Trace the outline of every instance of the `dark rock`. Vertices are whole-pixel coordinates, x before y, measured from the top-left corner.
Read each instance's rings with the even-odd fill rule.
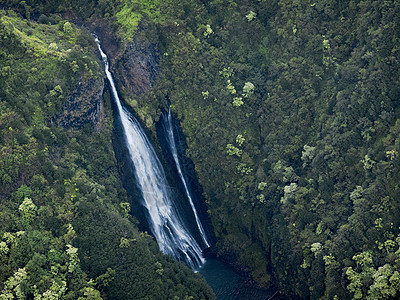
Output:
[[[102,97],[104,88],[104,77],[99,77],[97,78],[91,78],[87,80],[83,80],[78,83],[72,93],[64,104],[61,112],[54,117],[53,122],[66,128],[80,128],[90,122],[94,128],[98,130],[100,129],[104,118],[104,106]]]
[[[133,42],[128,45],[123,55],[118,61],[115,69],[118,70],[116,76],[119,83],[130,93],[138,95],[146,91],[152,87],[157,74],[159,61],[156,44],[149,42],[139,34],[136,34]]]
[[[121,49],[124,47],[119,42],[115,32],[112,31],[107,21],[100,19],[96,19],[89,23],[85,23],[85,27],[89,29],[89,31],[96,34],[99,38],[101,42],[102,48],[108,56],[109,64],[110,62],[111,68],[114,64],[114,62],[121,54]]]

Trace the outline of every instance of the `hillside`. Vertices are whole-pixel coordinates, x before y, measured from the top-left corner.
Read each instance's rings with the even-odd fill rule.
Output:
[[[57,23],[48,25],[21,18],[11,11],[1,13],[0,26],[0,64],[1,68],[0,97],[1,154],[0,161],[0,299],[9,299],[159,299],[184,298],[199,299],[214,299],[213,293],[202,278],[183,265],[161,254],[154,240],[146,233],[139,232],[136,225],[137,221],[130,215],[130,206],[119,176],[112,144],[112,114],[109,93],[105,92],[103,99],[104,76],[97,57],[97,48],[91,35],[59,17]]]
[[[113,70],[124,99],[154,134],[162,110],[170,107],[180,122],[187,144],[186,154],[192,160],[203,191],[216,240],[212,250],[216,255],[250,274],[260,287],[277,286],[281,294],[291,299],[397,299],[400,291],[399,182],[400,87],[399,83],[400,5],[398,1],[290,1],[284,0],[230,1],[95,1],[83,0],[57,3],[26,1],[24,7],[5,1],[22,15],[64,16],[94,26],[103,20],[117,40],[113,65]],[[2,76],[13,79],[1,82],[1,98],[14,100],[2,103],[3,167],[1,192],[4,198],[2,224],[14,224],[15,213],[26,198],[31,199],[36,207],[43,204],[35,201],[34,195],[50,184],[55,184],[50,199],[70,199],[74,194],[74,177],[79,176],[104,186],[102,199],[116,210],[128,197],[121,191],[110,142],[98,144],[91,131],[99,125],[102,129],[95,133],[109,142],[111,125],[109,107],[93,121],[78,131],[66,131],[59,126],[50,127],[44,120],[68,124],[69,118],[58,114],[80,78],[90,72],[93,81],[100,70],[95,63],[93,45],[71,33],[62,18],[54,25],[40,25],[57,28],[70,44],[63,45],[58,39],[46,40],[34,31],[31,35],[43,41],[45,47],[22,30],[27,21],[3,15],[3,46],[12,47],[3,54]],[[37,67],[37,58],[22,62],[18,53],[25,53],[29,47],[32,56],[41,55],[54,62],[71,47],[60,67],[42,72],[59,72],[57,81],[43,75],[48,82],[47,89],[28,94],[22,84],[30,83],[23,77]],[[76,217],[76,225],[68,219],[58,226],[65,231],[53,234],[55,239],[68,233],[69,223],[77,233],[76,241],[85,244],[84,239],[79,240],[79,224],[87,224],[76,210],[88,211],[85,207],[75,206],[72,198],[70,219]],[[16,232],[37,223],[21,221],[21,225],[7,225],[3,231]],[[149,81],[138,81],[134,71],[145,64]],[[41,108],[43,118],[37,120],[28,105]],[[72,46],[76,43],[88,52],[86,57]],[[2,282],[16,271],[16,267],[8,270]],[[66,214],[70,206],[51,214]],[[11,23],[13,19],[13,36],[9,38],[11,27],[4,22]],[[41,208],[31,208],[32,214],[37,215]],[[128,223],[121,210],[118,218]],[[10,149],[17,155],[9,160]],[[104,178],[104,169],[113,174]],[[17,73],[19,67],[30,71]],[[80,31],[69,23],[74,33]],[[76,153],[65,157],[59,153]],[[43,62],[48,69],[53,64]],[[5,58],[12,53],[13,60]]]
[[[188,144],[187,154],[193,161],[202,186],[217,239],[216,254],[252,273],[252,278],[264,287],[276,282],[282,294],[303,299],[363,298],[380,299],[398,296],[399,214],[399,74],[399,4],[395,1],[345,1],[335,4],[329,1],[307,2],[274,1],[189,2],[175,9],[175,21],[158,27],[161,74],[152,91],[133,100],[139,107],[169,103],[179,118]]]

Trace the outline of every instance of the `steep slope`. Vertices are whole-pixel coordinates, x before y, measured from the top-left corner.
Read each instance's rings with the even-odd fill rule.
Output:
[[[167,22],[158,26],[161,73],[151,92],[134,99],[139,107],[168,103],[179,118],[188,143],[187,155],[193,160],[203,188],[217,239],[216,250],[219,255],[248,271],[261,286],[269,286],[272,278],[280,287],[281,293],[293,297],[319,299],[371,297],[375,299],[398,297],[398,264],[399,190],[398,129],[400,124],[399,97],[399,5],[397,1],[328,1],[306,2],[278,1],[221,1],[203,2],[187,1],[176,6],[173,22]]]
[[[132,105],[147,126],[152,130],[160,115],[160,109],[170,105],[174,114],[179,117],[188,144],[187,155],[193,160],[204,193],[217,240],[214,252],[249,273],[260,286],[278,285],[281,294],[305,299],[364,298],[378,299],[395,298],[399,295],[399,167],[399,130],[400,126],[399,95],[399,52],[400,14],[399,1],[289,1],[285,0],[259,1],[138,1],[82,1],[61,2],[53,11],[63,12],[72,8],[82,17],[101,17],[108,20],[128,54],[115,64],[120,89],[126,101]],[[128,46],[134,40],[137,52],[150,50],[158,53],[158,73],[150,89],[135,90],[131,88],[135,78],[124,76],[123,72],[134,65],[128,58],[133,49]],[[35,6],[34,1],[26,1],[24,6],[17,7],[23,15],[33,7],[40,13],[51,11],[51,0]]]
[[[67,21],[58,18],[58,23],[53,25],[41,24],[21,18],[11,11],[2,11],[0,21],[0,98],[0,143],[0,297],[24,299],[34,298],[91,299],[164,299],[192,297],[196,299],[214,299],[213,293],[202,278],[183,265],[161,254],[156,243],[149,235],[138,231],[135,219],[130,216],[130,205],[118,175],[112,144],[112,118],[110,98],[106,92],[103,102],[104,76],[97,57],[97,48],[90,34]]]

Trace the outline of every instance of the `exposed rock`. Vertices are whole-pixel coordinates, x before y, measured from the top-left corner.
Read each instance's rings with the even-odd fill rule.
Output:
[[[109,63],[110,61],[111,66],[113,65],[115,60],[120,56],[121,52],[122,45],[118,41],[116,34],[112,31],[107,21],[100,19],[95,19],[90,23],[85,23],[85,25],[90,31],[94,33],[100,38],[103,50],[104,50],[108,57]]]
[[[67,128],[79,128],[90,122],[95,129],[100,129],[104,118],[104,106],[102,97],[104,88],[104,77],[99,77],[97,78],[91,78],[88,80],[83,80],[79,82],[72,93],[64,104],[61,112],[55,116],[53,120],[55,123]]]
[[[152,87],[157,74],[159,61],[158,57],[156,44],[149,42],[139,34],[136,34],[133,42],[128,45],[123,55],[118,61],[116,66],[117,74],[117,80],[122,84],[123,88],[128,90],[128,92],[138,95],[146,91]]]

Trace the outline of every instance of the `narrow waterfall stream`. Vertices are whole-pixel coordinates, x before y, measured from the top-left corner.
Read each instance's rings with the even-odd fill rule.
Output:
[[[193,198],[192,192],[190,191],[188,183],[184,175],[179,157],[176,143],[176,139],[174,133],[172,116],[170,108],[168,113],[162,115],[162,121],[166,135],[167,144],[173,158],[180,179],[184,188],[185,195],[188,200],[194,216],[196,225],[201,237],[202,241],[207,249],[210,245],[207,236],[194,203]]]
[[[116,103],[121,121],[124,135],[129,154],[134,166],[135,176],[138,186],[142,193],[143,199],[143,205],[147,210],[150,229],[156,240],[162,252],[173,257],[178,260],[183,261],[190,267],[195,270],[204,264],[205,260],[203,257],[202,250],[197,242],[192,236],[186,227],[173,202],[174,196],[166,179],[166,175],[162,165],[153,147],[135,117],[123,107],[119,98],[109,66],[108,60],[100,45],[98,38],[96,40],[104,65],[105,72],[111,88],[112,96]]]
[[[192,197],[193,196],[185,179],[179,157],[173,130],[171,113],[164,117],[163,124],[167,133],[166,138],[169,149],[173,157],[189,203],[194,217],[194,223],[197,228],[201,241],[197,242],[180,216],[179,212],[174,203],[175,196],[167,181],[164,169],[152,145],[135,117],[126,109],[121,104],[109,66],[108,60],[100,45],[100,40],[96,38],[97,45],[103,61],[105,73],[110,85],[112,97],[115,102],[121,123],[123,138],[129,154],[129,158],[133,164],[135,180],[141,193],[149,227],[159,246],[161,251],[177,260],[184,262],[195,271],[199,271],[206,279],[214,291],[219,300],[231,299],[244,300],[268,299],[274,296],[272,292],[258,289],[248,285],[245,277],[233,270],[227,265],[214,258],[204,258],[201,245],[205,248],[211,246]]]

